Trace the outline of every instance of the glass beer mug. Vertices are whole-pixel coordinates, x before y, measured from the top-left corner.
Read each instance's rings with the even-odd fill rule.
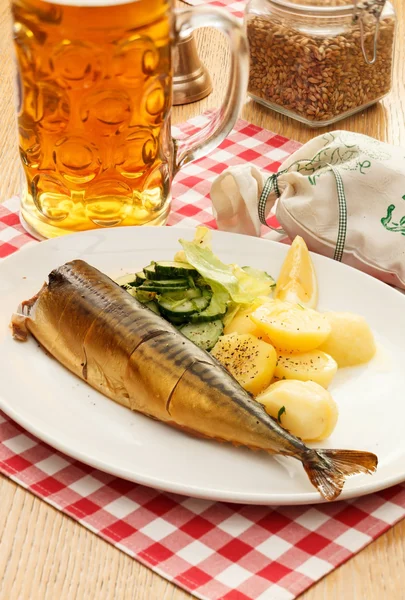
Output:
[[[160,225],[165,223],[170,209],[170,193],[172,178],[181,166],[207,153],[223,140],[235,123],[247,87],[248,62],[246,41],[241,27],[235,19],[216,9],[188,9],[174,13],[170,0],[61,0],[57,3],[40,0],[13,0],[14,37],[19,69],[19,145],[24,174],[20,214],[30,230],[40,237],[51,237],[83,230],[124,225]],[[231,72],[224,104],[214,115],[213,120],[199,133],[180,141],[171,138],[170,115],[172,99],[172,73],[171,50],[173,44],[184,39],[195,29],[202,26],[214,26],[229,36],[232,51]]]

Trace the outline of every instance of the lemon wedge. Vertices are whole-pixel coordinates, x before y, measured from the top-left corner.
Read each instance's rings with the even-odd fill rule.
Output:
[[[296,236],[289,250],[282,266],[280,274],[278,278],[276,287],[275,298],[282,301],[301,304],[309,308],[316,308],[318,299],[318,287],[316,273],[306,244],[302,237]]]

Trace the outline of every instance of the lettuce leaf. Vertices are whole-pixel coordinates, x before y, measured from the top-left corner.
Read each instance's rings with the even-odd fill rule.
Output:
[[[269,295],[275,285],[273,278],[269,276],[266,272],[248,267],[244,267],[242,268],[237,265],[232,265],[234,275],[237,277],[239,284],[240,292],[254,297]]]
[[[226,314],[222,320],[223,320],[224,327],[227,327],[233,320],[239,312],[241,310],[242,306],[241,304],[237,304],[230,302],[228,305],[228,309],[226,313]]]
[[[211,249],[212,237],[212,231],[206,227],[202,226],[198,226],[196,229],[194,238],[193,243],[203,248],[207,248]],[[184,251],[180,251],[175,254],[174,261],[187,262],[186,256]]]
[[[211,287],[214,293],[226,292],[235,302],[240,302],[238,297],[239,289],[238,280],[233,273],[233,269],[220,261],[215,255],[209,247],[202,247],[195,243],[184,240],[179,240],[183,248],[187,262],[194,267]]]
[[[213,288],[213,294],[209,304],[208,308],[204,310],[204,315],[223,315],[228,314],[227,312],[230,300],[229,293],[219,287]]]
[[[219,306],[224,306],[224,303],[230,300],[237,304],[249,304],[260,295],[266,295],[270,293],[274,283],[272,279],[266,274],[260,271],[264,276],[252,276],[237,265],[227,265],[220,260],[212,251],[208,245],[199,243],[195,241],[191,242],[184,240],[179,240],[183,248],[186,261],[194,267],[212,288],[215,299]]]

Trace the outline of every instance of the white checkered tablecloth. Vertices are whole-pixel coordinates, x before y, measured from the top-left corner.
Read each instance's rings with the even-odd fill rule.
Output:
[[[128,482],[94,469],[58,452],[25,431],[0,411],[0,472],[153,570],[198,597],[209,600],[290,600],[348,559],[405,516],[405,484],[353,501],[342,501],[327,505],[288,507],[247,506],[198,500],[161,492]],[[298,148],[299,144],[239,120],[234,130],[218,149],[196,163],[186,166],[177,176],[173,188],[173,208],[168,224],[193,227],[201,223],[215,227],[208,194],[212,180],[228,166],[249,161],[266,171],[276,171],[285,157]],[[0,204],[0,256],[5,257],[27,244],[38,243],[25,233],[18,220],[18,198]],[[192,120],[182,127],[182,132],[196,132],[206,121],[206,115]]]

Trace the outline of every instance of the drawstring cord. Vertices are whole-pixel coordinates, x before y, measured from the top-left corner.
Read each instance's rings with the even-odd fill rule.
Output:
[[[326,164],[330,168],[335,177],[338,201],[339,220],[338,227],[338,232],[334,256],[334,260],[342,262],[347,233],[347,203],[345,193],[343,180],[338,169],[332,165]],[[266,220],[266,206],[269,195],[274,191],[278,199],[281,196],[278,184],[278,177],[287,171],[281,171],[281,172],[270,175],[265,183],[258,202],[258,214],[261,223],[276,232],[281,234],[286,233],[282,228],[275,228],[268,224]]]

